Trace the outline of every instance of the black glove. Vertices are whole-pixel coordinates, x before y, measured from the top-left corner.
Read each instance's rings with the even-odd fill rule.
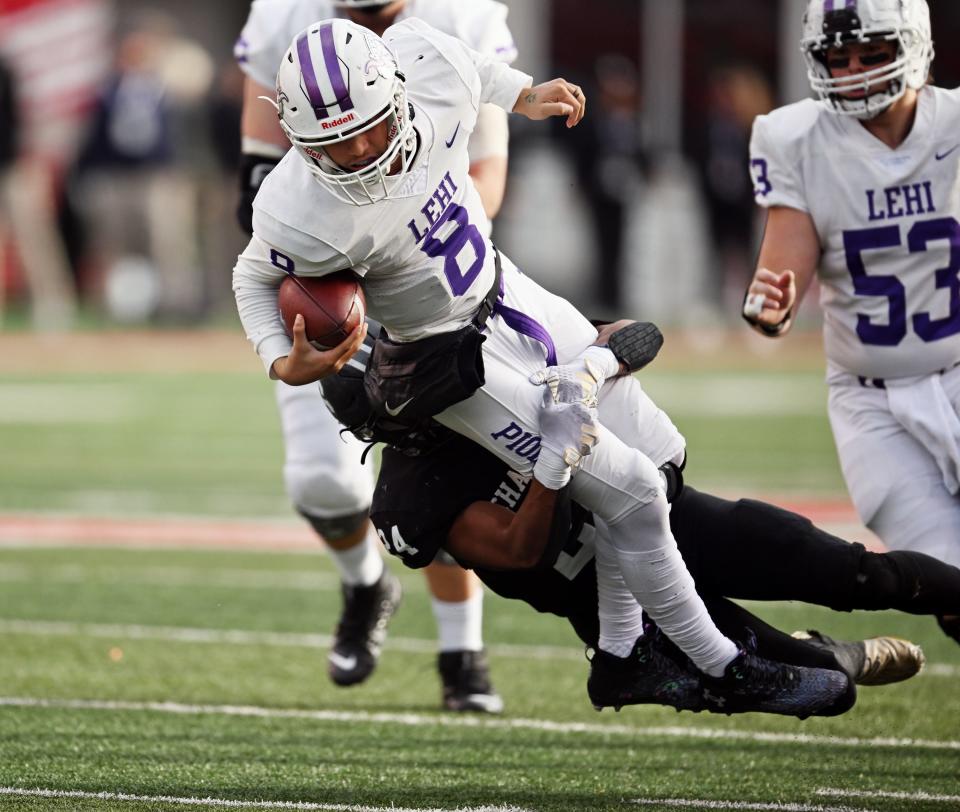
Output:
[[[241,156],[240,169],[240,195],[236,211],[237,219],[241,229],[248,234],[253,234],[252,219],[253,201],[263,181],[281,159],[278,158],[246,153]]]

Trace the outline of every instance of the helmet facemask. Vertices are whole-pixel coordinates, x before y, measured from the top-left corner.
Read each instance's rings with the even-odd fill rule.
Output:
[[[834,112],[864,120],[875,118],[903,96],[908,88],[919,89],[926,82],[933,53],[929,24],[929,14],[924,0],[909,0],[905,3],[892,3],[881,0],[863,0],[859,5],[848,2],[846,8],[831,10],[834,4],[820,0],[811,0],[804,21],[804,35],[800,45],[808,66],[808,78],[812,88],[822,100],[828,103]],[[862,73],[833,78],[827,63],[828,48],[846,45],[879,41],[896,43],[894,59]],[[863,96],[849,97],[849,93],[863,89]]]
[[[382,41],[370,32],[345,20],[336,20],[302,32],[288,51],[277,77],[277,102],[281,128],[306,162],[312,174],[340,200],[356,205],[365,205],[396,196],[416,156],[417,139],[407,98],[403,76],[397,69],[395,60]],[[342,167],[330,158],[326,146],[344,142],[383,123],[387,125],[387,146],[383,153],[368,165],[354,171]]]

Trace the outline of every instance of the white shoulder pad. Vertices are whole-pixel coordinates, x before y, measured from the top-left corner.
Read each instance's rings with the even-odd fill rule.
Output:
[[[761,207],[786,206],[804,211],[808,210],[800,167],[805,141],[821,115],[831,115],[821,103],[809,99],[779,108],[766,115],[758,116],[754,122],[750,146],[750,171],[754,186],[754,198]]]
[[[396,56],[400,69],[407,78],[407,92],[414,96],[445,99],[446,103],[455,103],[455,99],[466,92],[468,101],[475,111],[479,108],[481,88],[476,66],[465,43],[441,31],[418,18],[407,18],[387,29],[383,38]]]
[[[317,20],[339,16],[330,0],[253,0],[247,20],[234,48],[234,56],[244,73],[259,84],[269,87],[274,85],[279,64],[295,36],[304,28]]]
[[[461,40],[473,49],[489,57],[510,64],[517,58],[517,48],[506,22],[508,10],[504,4],[495,0],[411,0],[407,7],[409,15],[421,18],[440,30]]]
[[[937,118],[935,124],[938,131],[949,130],[956,132],[960,118],[960,88],[949,89],[928,85],[919,92],[933,94],[937,104]]]
[[[532,84],[532,77],[471,48],[460,40],[442,32],[419,19],[408,18],[386,30],[383,38],[397,54],[398,62],[402,71],[415,71],[417,75],[408,84],[408,91],[427,98],[432,97],[443,102],[443,92],[455,92],[453,86],[457,78],[470,91],[472,107],[477,111],[480,103],[489,102],[509,112],[514,105],[521,90]]]
[[[285,255],[296,257],[310,264],[310,273],[327,273],[350,266],[347,256],[324,234],[316,233],[315,213],[324,212],[320,216],[330,225],[336,224],[338,209],[353,209],[353,207],[335,200],[321,184],[313,178],[299,154],[292,149],[265,178],[253,203],[253,229],[256,236]],[[283,271],[292,270],[299,272],[304,269],[280,267]]]

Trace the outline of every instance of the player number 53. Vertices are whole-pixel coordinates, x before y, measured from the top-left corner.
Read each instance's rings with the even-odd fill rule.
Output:
[[[854,291],[857,295],[884,297],[888,299],[889,316],[887,324],[875,324],[867,314],[857,314],[857,333],[864,345],[897,346],[906,335],[908,327],[906,290],[903,284],[895,275],[868,275],[863,254],[868,251],[900,247],[902,243],[901,228],[895,225],[865,229],[843,231],[843,237],[848,269],[853,279]],[[949,312],[944,318],[935,319],[927,312],[915,313],[910,320],[910,325],[917,336],[925,342],[931,342],[957,334],[960,329],[960,225],[955,218],[946,217],[916,222],[907,233],[907,247],[910,253],[926,252],[930,243],[944,241],[949,244],[949,265],[934,272],[935,288],[947,290],[949,295]]]

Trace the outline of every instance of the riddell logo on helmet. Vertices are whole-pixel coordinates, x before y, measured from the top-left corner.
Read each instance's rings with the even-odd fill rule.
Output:
[[[321,123],[321,128],[325,130],[334,128],[354,120],[356,116],[352,111],[351,113],[329,121],[325,121]]]

